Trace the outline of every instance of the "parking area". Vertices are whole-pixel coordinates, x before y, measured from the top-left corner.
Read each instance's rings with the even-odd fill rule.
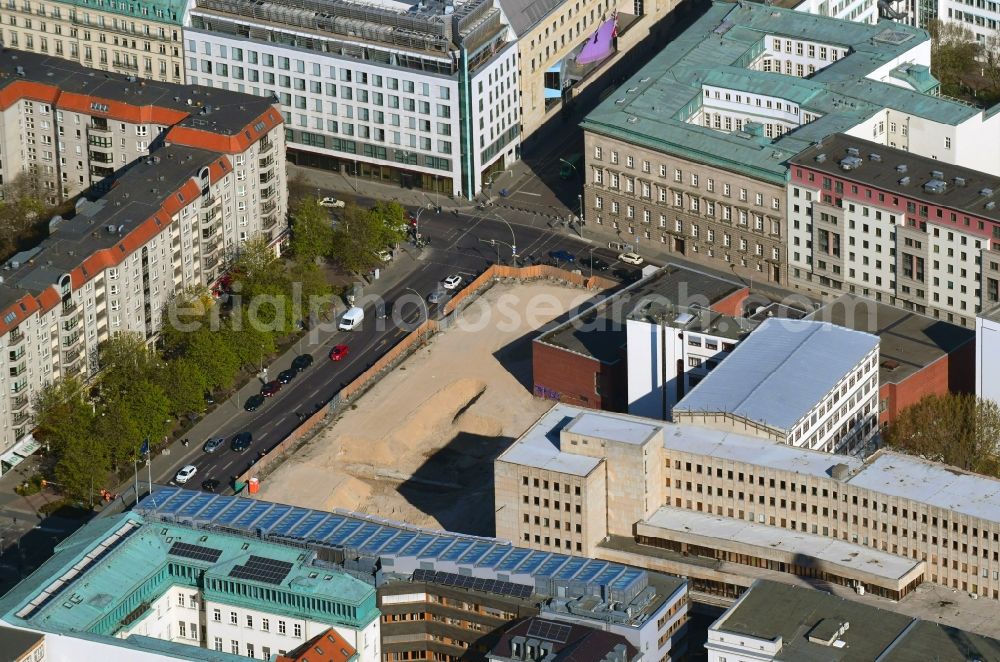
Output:
[[[263,499],[322,509],[345,508],[426,526],[486,535],[494,533],[492,461],[553,404],[531,396],[531,340],[546,323],[592,298],[592,292],[555,284],[539,282],[519,285],[496,285],[468,306],[451,327],[433,337],[427,348],[421,349],[379,382],[351,408],[264,481],[260,493]]]

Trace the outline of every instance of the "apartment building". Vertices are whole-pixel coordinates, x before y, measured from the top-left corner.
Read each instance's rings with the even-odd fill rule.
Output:
[[[1000,377],[997,373],[995,366],[1000,365],[1000,305],[978,315],[976,323],[975,390],[976,395],[980,397],[990,399],[1000,405]]]
[[[644,658],[622,637],[605,633],[580,625],[570,625],[537,617],[527,620],[509,629],[489,653],[488,662],[533,662],[540,659],[562,660],[569,659],[580,662],[637,662]]]
[[[75,532],[43,566],[0,600],[1,619],[10,626],[45,635],[46,659],[50,662],[105,659],[220,660],[219,652],[263,660],[288,652],[331,628],[356,651],[358,662],[380,662],[380,620],[373,586],[323,562],[316,552],[236,534],[211,531],[150,520],[135,512],[100,519]]]
[[[99,0],[9,0],[0,5],[1,31],[5,47],[66,59],[90,68],[165,82],[185,83],[182,36],[186,3],[178,0],[147,0],[127,3]]]
[[[496,460],[497,533],[541,550],[555,549],[554,541],[568,538],[594,557],[687,576],[694,590],[732,598],[743,592],[755,578],[768,577],[788,582],[789,573],[842,585],[898,600],[925,581],[995,600],[1000,599],[1000,520],[996,503],[998,481],[907,455],[881,451],[863,460],[847,455],[833,455],[721,430],[589,410],[558,404]]]
[[[3,650],[12,662],[45,662],[46,658],[45,645],[45,638],[42,634],[6,627],[0,627],[0,650]]]
[[[1000,177],[953,166],[843,134],[837,134],[793,157],[787,196],[789,213],[788,249],[792,283],[823,294],[847,291],[971,328],[980,309],[1000,304],[1000,212],[995,205],[1000,195]],[[905,127],[890,123],[889,132],[905,131]]]
[[[863,23],[876,24],[880,18],[880,9],[877,0],[840,0],[836,2],[829,0],[791,0],[793,1],[782,6],[792,6],[796,11]]]
[[[837,659],[846,662],[862,662],[900,660],[986,660],[1000,657],[1000,641],[936,623],[873,607],[809,588],[792,586],[765,580],[759,580],[709,628],[706,646],[709,662],[724,662],[728,660],[752,660],[756,662],[770,662],[812,659]]]
[[[1000,156],[977,147],[984,141],[1000,141],[1000,115],[936,96],[937,82],[929,73],[930,41],[925,32],[902,24],[848,22],[757,3],[717,3],[591,112],[582,123],[585,135],[584,217],[591,233],[613,246],[642,250],[645,244],[760,282],[788,283],[786,184],[790,158],[834,133],[845,133],[951,164],[1000,175]]]
[[[155,83],[126,92],[134,83],[113,73],[90,78],[83,67],[64,61],[7,50],[0,71],[9,74],[13,64],[20,72],[0,79],[2,176],[44,173],[47,154],[69,152],[69,157],[53,157],[53,170],[80,152],[76,165],[65,166],[74,173],[103,153],[108,156],[107,170],[93,175],[81,169],[85,183],[73,182],[72,192],[98,182],[90,199],[80,198],[71,217],[50,220],[50,236],[33,248],[11,257],[0,270],[0,386],[6,393],[0,401],[0,462],[5,470],[38,448],[30,436],[30,407],[34,396],[45,383],[70,375],[89,376],[98,369],[98,345],[118,331],[135,331],[151,339],[159,330],[164,303],[175,293],[188,286],[212,284],[222,274],[226,258],[247,238],[261,235],[278,242],[286,209],[282,117],[269,102],[250,96]],[[191,93],[190,98],[168,96],[166,108],[153,105],[171,91]],[[151,142],[139,158],[130,151],[147,137]],[[51,133],[53,143],[46,152],[43,137],[30,128]],[[90,83],[94,96],[81,95]]]
[[[483,660],[506,628],[534,615],[563,623],[576,623],[622,638],[649,660],[681,659],[685,653],[688,594],[685,579],[574,555],[568,547],[564,553],[540,552],[512,545],[509,541],[431,530],[344,511],[330,513],[237,497],[214,495],[171,487],[158,489],[136,507],[150,522],[181,523],[201,532],[223,527],[231,533],[279,545],[293,545],[306,560],[316,555],[332,573],[339,568],[375,587],[381,616],[382,661],[423,659],[446,660]]]
[[[838,453],[869,453],[878,430],[878,394],[879,340],[877,336],[818,321],[768,318],[722,360],[716,354],[712,360],[718,363],[673,409],[673,420],[754,435],[793,446]],[[703,342],[703,337],[698,336],[687,341]]]
[[[295,163],[344,172],[355,180],[370,179],[452,195],[474,196],[493,173],[500,172],[517,159],[520,131],[517,46],[499,8],[488,0],[435,0],[415,6],[402,3],[333,1],[319,6],[303,0],[288,0],[262,8],[228,0],[198,0],[190,7],[191,27],[185,32],[188,80],[218,89],[233,90],[278,99],[286,120],[289,159]]]

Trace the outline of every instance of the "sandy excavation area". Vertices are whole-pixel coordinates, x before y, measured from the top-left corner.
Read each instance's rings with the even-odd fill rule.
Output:
[[[549,283],[495,286],[464,310],[460,323],[434,336],[428,347],[417,351],[358,400],[356,404],[261,483],[262,499],[326,510],[344,508],[420,525],[484,535],[494,534],[493,460],[554,403],[534,398],[531,392],[531,342],[540,327],[591,298],[591,292]]]

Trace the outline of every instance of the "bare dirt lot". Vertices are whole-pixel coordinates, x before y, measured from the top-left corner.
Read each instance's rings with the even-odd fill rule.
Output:
[[[496,285],[465,309],[457,325],[434,336],[427,348],[420,349],[359,399],[356,408],[348,411],[262,482],[261,495],[264,499],[318,509],[344,508],[419,525],[490,536],[494,533],[493,460],[554,403],[533,397],[531,390],[531,341],[541,326],[592,297],[594,293],[554,284],[535,283],[522,285]]]

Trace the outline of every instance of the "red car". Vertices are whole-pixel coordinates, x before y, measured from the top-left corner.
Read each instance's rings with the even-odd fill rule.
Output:
[[[274,395],[281,390],[282,385],[279,381],[275,380],[264,384],[261,390],[261,394],[265,397],[270,397]]]
[[[341,344],[333,347],[330,352],[329,356],[330,360],[335,361],[339,361],[346,357],[349,351],[349,346]]]

